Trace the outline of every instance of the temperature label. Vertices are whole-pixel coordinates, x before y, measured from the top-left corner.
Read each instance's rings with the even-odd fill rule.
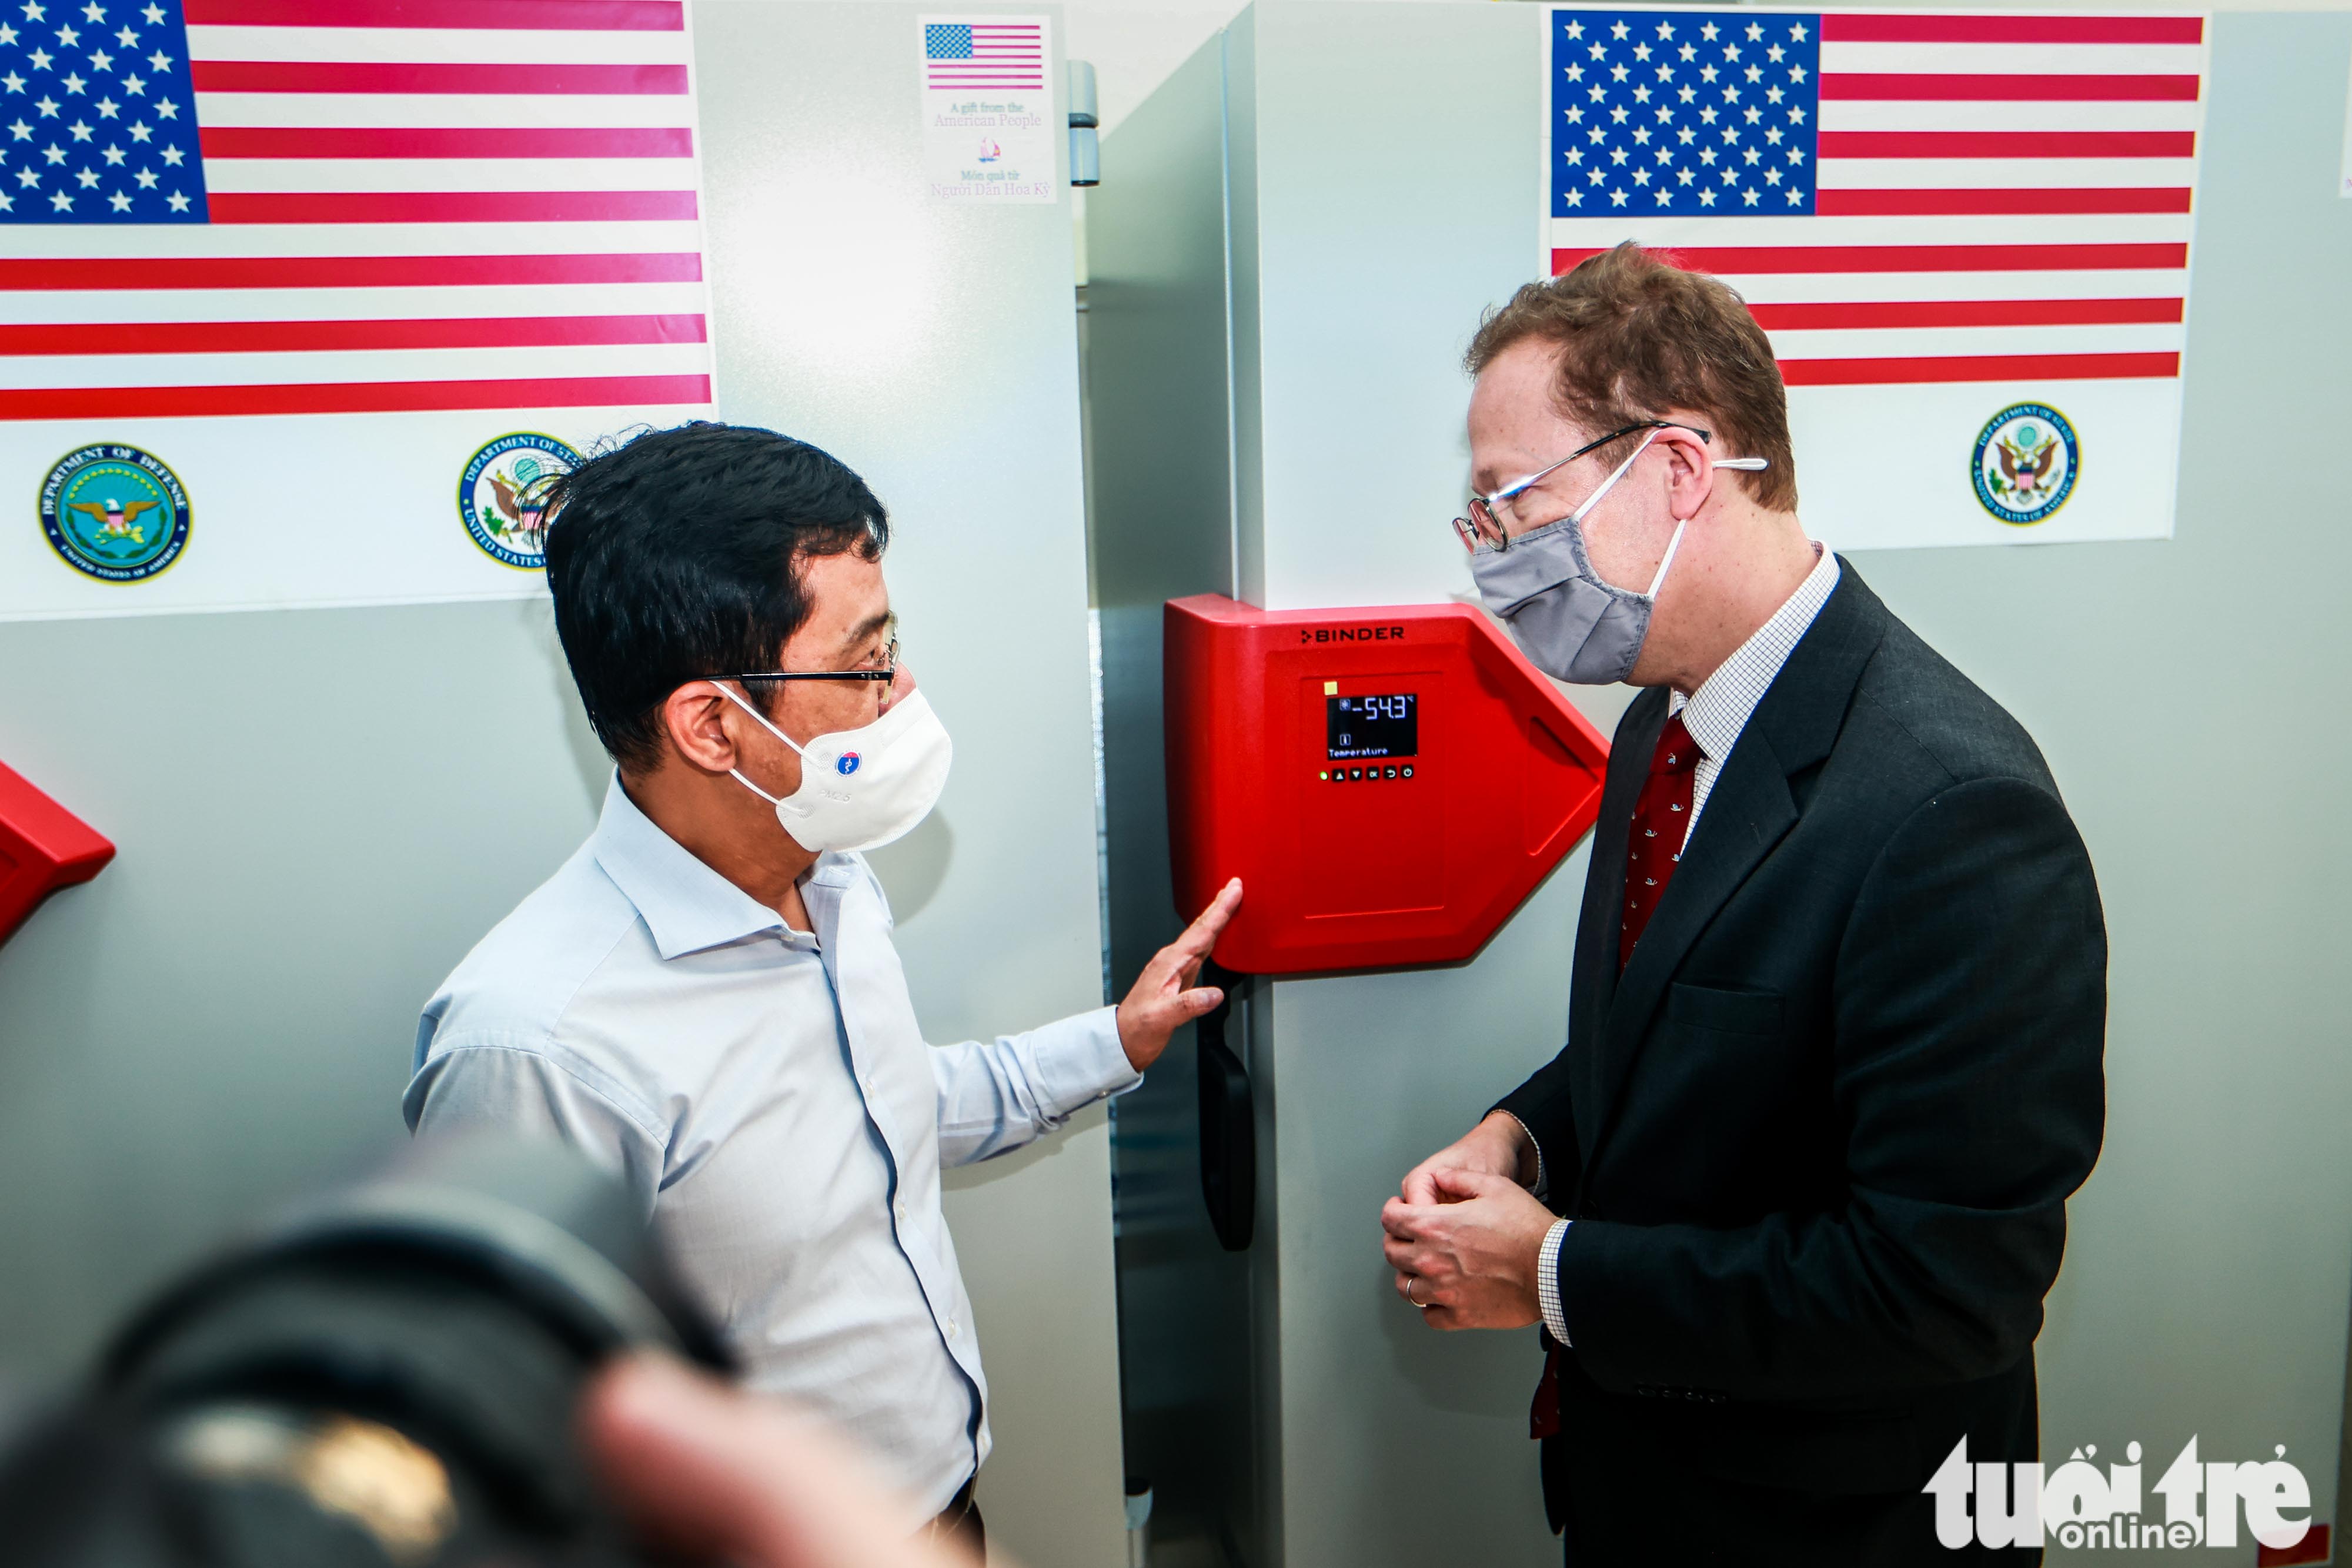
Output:
[[[1417,755],[1417,695],[1411,693],[1327,697],[1327,748],[1329,760],[1410,757]]]

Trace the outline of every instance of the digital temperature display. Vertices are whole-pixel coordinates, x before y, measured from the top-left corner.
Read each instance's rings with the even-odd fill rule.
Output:
[[[1406,694],[1331,696],[1326,698],[1328,754],[1330,760],[1414,757],[1417,753],[1417,694]]]

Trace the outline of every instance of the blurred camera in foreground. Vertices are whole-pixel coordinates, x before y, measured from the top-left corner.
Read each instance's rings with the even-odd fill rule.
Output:
[[[382,1176],[298,1211],[272,1229],[202,1264],[148,1305],[115,1337],[79,1400],[18,1434],[0,1468],[0,1558],[34,1568],[451,1568],[467,1564],[618,1564],[633,1560],[623,1530],[603,1506],[575,1440],[575,1410],[583,1384],[615,1354],[655,1348],[720,1369],[725,1359],[709,1328],[674,1290],[642,1218],[622,1187],[560,1146],[446,1140],[417,1146]]]

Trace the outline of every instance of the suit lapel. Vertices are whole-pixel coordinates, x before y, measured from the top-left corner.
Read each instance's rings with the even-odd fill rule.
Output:
[[[1578,1021],[1597,1030],[1597,1047],[1586,1054],[1587,1082],[1578,1084],[1578,1132],[1589,1173],[1663,997],[1692,947],[1719,911],[1800,819],[1789,779],[1829,756],[1864,668],[1885,632],[1886,610],[1841,557],[1841,581],[1759,703],[1721,768],[1675,874],[1622,976],[1586,994],[1608,998],[1579,1016]],[[1613,820],[1618,827],[1611,893],[1621,897],[1627,851],[1623,841],[1639,783]],[[1604,914],[1606,957],[1611,976],[1616,975],[1618,922],[1612,902]],[[1663,727],[1666,705],[1661,693],[1649,745]],[[1588,895],[1584,919],[1594,920],[1594,901]]]
[[[1584,1146],[1594,1150],[1668,983],[1700,933],[1798,819],[1780,759],[1770,751],[1769,737],[1755,733],[1751,724],[1720,773],[1683,856],[1625,969],[1606,1014],[1597,1061],[1596,1135]]]
[[[1667,716],[1666,691],[1660,687],[1644,693],[1628,709],[1613,739],[1591,854],[1571,979],[1571,1039],[1600,1040],[1618,980],[1618,952],[1631,818],[1645,779],[1649,761]],[[1597,1113],[1601,1103],[1598,1052],[1587,1051],[1573,1054],[1573,1109],[1580,1148],[1590,1148],[1598,1129]]]

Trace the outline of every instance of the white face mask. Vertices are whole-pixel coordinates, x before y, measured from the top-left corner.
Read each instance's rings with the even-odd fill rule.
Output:
[[[781,800],[761,790],[739,770],[730,769],[737,780],[773,805],[780,823],[797,842],[811,851],[865,851],[887,845],[912,831],[929,813],[943,789],[953,753],[950,737],[919,689],[895,702],[874,722],[856,729],[819,735],[803,747],[793,740],[724,684],[716,688],[802,757],[802,781],[793,794]]]

